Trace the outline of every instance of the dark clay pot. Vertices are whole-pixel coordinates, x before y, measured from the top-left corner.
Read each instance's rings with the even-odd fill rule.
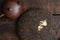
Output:
[[[3,7],[3,15],[4,13],[6,17],[7,16],[9,18],[13,19],[17,19],[21,14],[23,10],[22,11],[22,6],[18,4],[16,0],[8,0],[4,2]]]

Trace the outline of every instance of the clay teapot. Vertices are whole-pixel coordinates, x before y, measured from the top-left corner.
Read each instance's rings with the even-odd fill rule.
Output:
[[[22,6],[19,4],[18,3],[16,0],[5,0],[3,4],[2,9],[3,9],[2,12],[5,16],[12,19],[16,19],[22,14],[23,10]]]

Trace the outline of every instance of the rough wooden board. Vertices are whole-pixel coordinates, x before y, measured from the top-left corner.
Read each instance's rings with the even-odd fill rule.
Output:
[[[5,18],[0,18],[0,40],[18,40],[17,36],[15,32],[15,26],[14,21],[16,20],[11,20],[7,18],[3,17]]]
[[[21,4],[23,7],[25,11],[27,8],[30,8],[30,7],[36,7],[36,8],[40,8],[46,11],[46,10],[51,13],[50,14],[53,14],[53,13],[56,14],[57,13],[57,14],[60,14],[60,0],[17,0],[22,3]],[[14,37],[14,39],[16,38],[17,39],[17,37],[15,36],[16,34],[14,33],[15,31],[14,31],[15,30],[14,22],[10,20],[10,21],[8,20],[8,21],[6,21],[6,18],[3,18],[3,20],[2,21],[0,20],[0,30],[2,30],[0,33],[2,34],[0,34],[1,35],[0,38],[1,40],[13,40],[12,38],[11,39],[8,39],[9,37],[6,36],[6,35],[9,35],[10,37]],[[55,29],[55,26],[52,26],[53,30],[52,32],[54,36],[55,31],[54,30],[57,30]],[[3,0],[0,0],[0,6],[3,1]],[[53,21],[54,24],[55,20],[51,17]],[[59,21],[56,19],[56,21]],[[5,31],[8,30],[8,32]],[[7,26],[9,24],[9,26]],[[3,28],[1,29],[1,27]],[[52,38],[51,40],[53,40]],[[13,29],[11,30],[11,29]],[[10,32],[8,33],[8,32]],[[13,32],[11,33],[11,32]],[[59,19],[59,18],[58,18]],[[52,24],[53,25],[53,24]],[[11,26],[12,25],[12,26]],[[3,31],[4,31],[4,32]],[[3,33],[2,32],[3,32]],[[5,35],[5,36],[4,36]],[[4,37],[4,38],[3,38]]]

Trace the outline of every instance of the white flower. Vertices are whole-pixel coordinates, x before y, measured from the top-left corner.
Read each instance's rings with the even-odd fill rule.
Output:
[[[41,21],[40,20],[40,25],[38,27],[38,31],[42,31],[40,30],[43,29],[43,26],[47,26],[47,21],[45,20]]]

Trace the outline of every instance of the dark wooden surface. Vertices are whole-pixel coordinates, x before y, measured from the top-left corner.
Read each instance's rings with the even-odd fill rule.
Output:
[[[45,32],[44,29],[41,32],[39,36],[37,35],[38,37],[36,39],[33,37],[34,39],[30,39],[31,38],[31,36],[34,36],[30,33],[30,35],[31,35],[30,38],[27,36],[29,32],[28,33],[27,32],[25,32],[25,36],[22,37],[26,39],[22,39],[22,40],[28,40],[29,39],[29,40],[57,40],[58,37],[60,37],[60,36],[57,35],[60,35],[58,30],[57,29],[60,28],[57,26],[59,24],[60,21],[59,21],[60,19],[59,19],[60,17],[59,16],[54,16],[52,14],[60,14],[60,0],[18,0],[20,3],[23,6],[24,10],[28,9],[27,9],[32,7],[32,8],[39,8],[43,10],[43,13],[45,13],[45,11],[47,11],[47,14],[49,13],[49,14],[51,14],[51,16],[49,16],[51,18],[51,20],[48,19],[50,23],[47,24],[51,25],[49,27],[45,28]],[[17,36],[17,33],[16,33],[16,25],[15,25],[15,20],[11,20],[12,19],[6,18],[5,16],[4,18],[0,18],[0,40],[21,40],[19,39],[20,38],[19,35]],[[31,31],[31,29],[27,29],[27,28],[25,28],[25,31],[30,30]],[[3,1],[3,0],[0,0],[0,6]],[[27,21],[22,23],[22,20],[21,23],[23,24],[23,23],[27,23]],[[20,24],[22,28],[23,25]],[[30,25],[24,24],[25,25],[29,26]],[[33,32],[35,34],[35,31],[37,31],[34,29],[35,31]],[[21,36],[24,35],[23,33]],[[33,13],[32,15],[34,15]],[[24,20],[26,20],[25,18]],[[49,28],[50,30],[48,30]],[[58,31],[58,34],[57,31]],[[35,11],[34,12],[35,13]],[[21,18],[22,19],[22,17]],[[41,19],[43,19],[41,18]],[[17,26],[17,27],[19,27]],[[50,31],[48,32],[48,31]],[[40,37],[40,36],[42,36]],[[37,11],[37,10],[36,10]],[[39,14],[39,13],[38,13]],[[45,14],[46,15],[46,14]],[[47,15],[48,16],[48,15]],[[28,17],[28,16],[27,16]],[[26,18],[26,17],[25,17]],[[40,17],[39,18],[40,18]],[[33,23],[34,24],[34,23]],[[31,25],[32,26],[32,25]],[[47,30],[46,29],[47,29]],[[24,32],[23,32],[24,33]],[[38,33],[38,32],[37,32]],[[27,34],[26,33],[27,33]],[[35,35],[36,36],[36,35]],[[46,38],[45,38],[46,37]],[[41,38],[41,39],[40,39]]]

